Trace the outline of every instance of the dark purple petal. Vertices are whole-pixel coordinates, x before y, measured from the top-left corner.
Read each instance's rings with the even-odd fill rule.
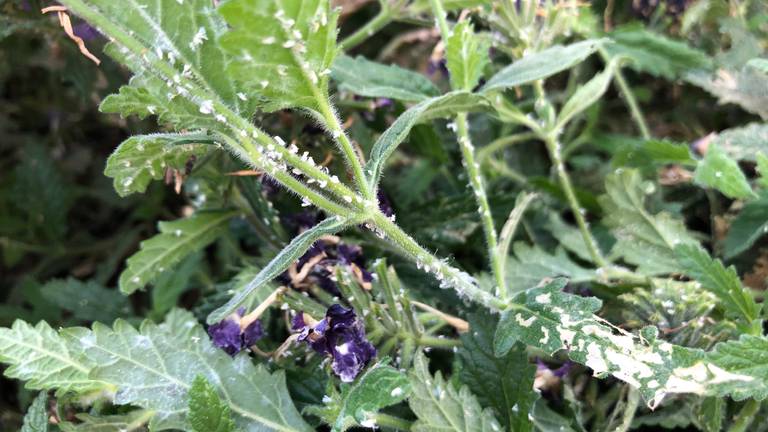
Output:
[[[362,248],[357,245],[351,245],[340,243],[337,247],[337,257],[340,262],[348,265],[353,263],[357,263],[362,257]]]
[[[390,201],[384,193],[380,189],[377,193],[378,202],[379,204],[379,208],[383,214],[387,216],[387,217],[391,217],[394,213],[394,211]]]
[[[356,315],[353,309],[347,309],[338,304],[334,304],[327,310],[326,317],[330,322],[331,328],[331,332],[345,327],[351,327],[355,323]]]
[[[352,327],[348,327],[337,334],[334,334],[334,339],[332,355],[333,359],[332,365],[332,369],[340,378],[344,382],[348,382],[352,381],[376,354],[376,348],[366,339],[364,330],[361,323],[357,322]]]
[[[93,27],[87,23],[83,22],[77,24],[73,26],[73,33],[77,36],[81,38],[86,41],[92,40],[100,36],[100,33]]]
[[[242,334],[243,347],[249,347],[253,345],[260,339],[264,336],[263,326],[262,325],[261,320],[257,319],[246,327],[243,331]]]
[[[209,326],[208,333],[212,340],[212,342],[216,347],[220,348],[229,354],[233,356],[239,352],[243,348],[239,322],[232,319],[227,318],[218,323]]]

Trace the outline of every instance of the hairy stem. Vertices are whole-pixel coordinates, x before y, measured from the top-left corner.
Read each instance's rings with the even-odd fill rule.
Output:
[[[621,94],[626,102],[632,117],[641,134],[644,139],[650,139],[651,135],[643,114],[632,91],[627,82],[622,72],[620,67],[616,67],[614,73],[615,81]],[[610,62],[610,57],[604,49],[599,50],[601,56],[606,63]]]
[[[398,226],[378,210],[371,216],[371,222],[393,243],[397,246],[402,253],[415,261],[418,267],[429,273],[433,274],[441,283],[441,287],[453,287],[459,295],[481,304],[491,309],[498,310],[504,309],[508,306],[506,302],[479,288],[471,276],[453,267],[429,252],[421,246]]]
[[[353,49],[387,25],[393,20],[393,14],[388,5],[384,2],[380,2],[381,8],[377,15],[363,26],[339,43],[339,46],[345,51]]]
[[[545,142],[550,158],[555,168],[556,173],[583,238],[588,251],[593,260],[598,267],[604,267],[607,263],[600,251],[596,241],[590,231],[584,215],[584,211],[579,203],[562,158],[560,144],[557,140],[555,133],[551,132],[543,135],[542,138]]]
[[[486,241],[491,269],[501,298],[506,298],[507,292],[506,283],[502,269],[501,257],[497,252],[498,240],[480,169],[479,164],[475,161],[474,148],[471,142],[468,129],[467,114],[461,113],[456,116],[456,131],[463,158],[463,163],[468,175],[478,206],[478,212],[480,216]]]
[[[399,431],[411,431],[412,422],[404,419],[387,414],[383,413],[377,413],[374,418],[376,423],[379,427],[384,427],[393,429]]]
[[[344,155],[351,168],[353,178],[359,192],[367,199],[373,199],[373,193],[368,183],[364,174],[360,156],[359,156],[343,128],[335,112],[328,101],[327,97],[320,97],[318,101],[320,112],[333,137],[337,142],[341,148]]]
[[[434,14],[436,23],[440,31],[442,39],[446,43],[450,35],[450,30],[447,23],[446,17],[446,13],[442,4],[442,0],[431,0],[429,1],[433,14]]]

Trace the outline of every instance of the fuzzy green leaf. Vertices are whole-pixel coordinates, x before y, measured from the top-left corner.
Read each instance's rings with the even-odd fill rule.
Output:
[[[739,70],[733,69],[720,69],[711,74],[705,71],[696,71],[686,74],[687,81],[702,88],[718,98],[720,104],[732,103],[737,104],[748,111],[761,116],[764,120],[768,120],[768,74],[751,67],[745,67]]]
[[[751,398],[762,400],[768,397],[768,338],[762,336],[742,335],[739,339],[718,344],[713,351],[707,354],[707,359],[729,373],[737,374],[752,378],[734,382],[726,382],[718,388],[717,393],[722,396],[730,395],[736,400]]]
[[[311,228],[304,231],[296,237],[265,266],[259,272],[247,286],[238,292],[224,305],[213,311],[207,318],[209,324],[220,321],[235,311],[257,290],[280,274],[307,251],[321,236],[334,234],[349,225],[351,222],[339,216],[334,216],[327,219]]]
[[[546,78],[559,72],[569,69],[583,61],[603,45],[606,39],[593,39],[579,42],[566,46],[556,45],[539,52],[527,55],[501,70],[495,75],[483,86],[482,91],[486,92],[494,90],[509,88]]]
[[[451,34],[446,43],[446,53],[447,67],[450,73],[451,86],[455,90],[471,91],[477,84],[485,67],[489,62],[488,50],[490,46],[490,41],[477,35],[472,25],[468,20],[464,20],[454,26]]]
[[[558,130],[570,121],[575,116],[588,108],[599,100],[607,90],[617,64],[615,60],[610,62],[604,70],[596,75],[586,83],[578,88],[563,106],[558,115],[556,130]]]
[[[606,216],[603,222],[611,229],[617,239],[614,249],[626,261],[637,266],[639,272],[649,275],[671,273],[679,270],[674,250],[678,244],[692,244],[698,242],[687,230],[683,222],[672,218],[668,213],[662,212],[655,215],[649,214],[644,207],[644,195],[653,189],[648,184],[644,185],[638,171],[633,169],[621,169],[606,177],[606,195],[600,198],[600,202]]]
[[[189,283],[193,275],[200,270],[201,260],[201,253],[197,253],[187,257],[175,268],[173,272],[165,272],[158,277],[151,292],[152,304],[152,312],[154,316],[161,317],[177,305],[179,298],[183,292],[190,288]]]
[[[418,354],[414,360],[414,367],[409,374],[413,388],[413,393],[409,400],[409,404],[418,419],[410,429],[415,432],[445,431],[464,432],[496,432],[501,430],[500,426],[490,409],[483,409],[475,397],[466,386],[458,390],[449,382],[445,381],[441,373],[437,372],[434,377],[430,374],[427,359],[423,354]]]
[[[408,136],[411,130],[416,124],[433,119],[452,116],[459,112],[483,111],[488,109],[488,102],[483,96],[461,91],[455,91],[442,96],[425,100],[405,111],[379,138],[375,143],[371,151],[370,158],[365,167],[366,174],[371,185],[377,185],[387,159]]]
[[[399,403],[411,394],[411,385],[406,375],[383,362],[379,362],[370,368],[359,378],[349,386],[343,387],[336,420],[332,426],[332,431],[337,432],[343,431],[354,425],[366,424],[381,409]]]
[[[749,125],[724,130],[717,134],[712,140],[710,145],[715,145],[731,157],[737,160],[743,160],[755,162],[757,159],[757,155],[768,153],[768,123],[750,123]]]
[[[613,43],[606,45],[605,49],[613,57],[623,57],[631,59],[629,67],[635,70],[671,80],[678,78],[681,74],[689,70],[710,67],[711,61],[706,54],[689,46],[683,42],[678,41],[642,28],[641,27],[620,29],[610,34]]]
[[[748,328],[752,328],[754,334],[761,332],[762,324],[759,320],[761,307],[756,303],[749,290],[744,288],[733,266],[726,268],[720,260],[712,259],[704,249],[697,245],[678,245],[675,250],[680,267],[685,274],[701,283],[702,287],[716,295],[729,315],[744,320]]]
[[[61,393],[72,392],[83,394],[108,388],[106,383],[88,375],[93,363],[85,359],[79,359],[68,347],[64,340],[43,320],[36,327],[17,319],[11,328],[0,328],[0,361],[9,365],[5,372],[6,377],[27,381],[26,388],[38,390],[51,390],[55,389]]]
[[[651,407],[656,407],[667,393],[721,394],[730,392],[741,383],[756,381],[755,377],[728,370],[706,359],[703,352],[680,347],[656,339],[658,331],[654,328],[645,328],[638,337],[611,325],[593,314],[600,308],[601,302],[595,298],[587,298],[563,292],[566,280],[558,279],[546,285],[520,293],[513,300],[513,305],[503,313],[494,337],[494,350],[497,357],[506,354],[517,341],[522,342],[552,354],[565,348],[570,358],[589,367],[599,376],[609,374],[636,387]]]
[[[359,56],[355,58],[342,55],[337,58],[333,64],[331,75],[333,79],[339,83],[340,90],[348,91],[355,94],[368,97],[387,98],[400,100],[408,102],[419,102],[428,98],[438,96],[440,92],[428,78],[421,74],[393,65],[386,65],[368,60]]]
[[[537,286],[543,279],[561,276],[569,278],[573,283],[587,282],[597,279],[597,273],[593,270],[581,267],[570,258],[562,248],[556,249],[554,254],[550,254],[536,245],[530,246],[522,242],[518,242],[513,245],[514,257],[510,256],[505,266],[507,283],[512,291],[522,291]]]
[[[69,423],[61,423],[61,429],[65,432],[132,432],[137,431],[141,432],[146,431],[146,424],[154,415],[153,411],[138,409],[125,414],[101,416],[95,416],[87,414],[77,414],[76,418],[81,422],[77,424]]]
[[[318,109],[318,99],[326,96],[331,65],[337,52],[336,44],[338,10],[329,10],[330,2],[326,0],[236,0],[225,3],[218,9],[232,29],[220,39],[222,47],[236,59],[228,71],[246,86],[248,93],[262,95],[266,100],[263,108],[270,111],[293,107],[301,107],[314,110]]]
[[[747,202],[731,224],[726,237],[724,245],[724,255],[726,259],[732,258],[747,250],[760,238],[768,232],[768,194],[764,190],[755,201]]]
[[[187,218],[174,221],[158,223],[159,234],[141,243],[140,250],[127,260],[127,267],[120,275],[119,284],[122,292],[129,294],[155,281],[164,272],[171,269],[189,255],[205,247],[217,239],[225,231],[228,221],[238,213],[230,210],[216,210],[199,212]]]
[[[694,180],[699,184],[717,189],[729,198],[749,198],[754,196],[746,177],[736,161],[732,159],[722,150],[717,145],[710,143],[704,159],[698,165],[694,174]]]
[[[202,143],[211,143],[211,137],[201,133],[186,133],[182,134],[168,133],[133,136],[122,143],[108,159],[104,174],[114,179],[115,190],[123,197],[134,192],[144,192],[151,180],[158,180],[164,178],[166,168],[183,170],[190,157],[198,157],[207,152],[210,147]]]
[[[486,314],[470,315],[470,331],[462,335],[462,347],[459,354],[462,359],[461,379],[476,396],[482,406],[493,408],[506,428],[518,432],[528,432],[533,428],[529,416],[534,403],[539,396],[533,389],[533,384],[536,366],[529,362],[525,346],[521,344],[515,345],[505,356],[495,357],[493,349],[493,340],[497,319]]]
[[[103,380],[118,387],[113,402],[120,405],[133,405],[154,411],[155,415],[150,422],[150,430],[158,430],[172,428],[186,430],[190,388],[198,374],[213,383],[232,413],[238,428],[248,431],[277,430],[284,431],[306,431],[310,430],[293,405],[288,394],[282,372],[271,374],[261,365],[255,366],[247,355],[240,355],[233,359],[211,344],[207,334],[190,313],[176,310],[172,312],[161,326],[146,320],[138,330],[120,319],[111,327],[96,323],[92,330],[81,328],[65,329],[63,335],[71,346],[82,350],[81,357],[96,365],[90,372],[91,378]]]
[[[195,118],[214,118],[198,111],[190,96],[198,86],[209,95],[237,112],[250,113],[252,104],[237,95],[243,91],[224,70],[231,60],[219,46],[218,39],[228,27],[208,0],[167,1],[149,0],[134,0],[130,2],[116,2],[109,0],[64,0],[64,4],[73,12],[101,27],[106,34],[117,39],[107,48],[110,54],[132,69],[137,75],[128,86],[121,89],[121,96],[131,94],[126,102],[113,100],[105,104],[112,107],[124,105],[140,110],[155,111],[162,118],[174,118],[183,111],[189,116],[197,128],[205,127],[202,122],[194,122]],[[168,85],[154,75],[161,68],[169,81]],[[145,101],[148,96],[155,100],[142,106],[136,99]],[[101,25],[100,20],[109,20],[107,25]]]
[[[46,391],[42,391],[35,398],[25,414],[21,432],[46,432],[49,430],[48,413],[48,395]]]
[[[49,301],[64,309],[68,310],[78,319],[85,321],[93,321],[110,322],[119,317],[129,315],[129,306],[128,299],[116,290],[106,288],[93,281],[80,281],[74,278],[50,280],[41,289],[41,294]]]
[[[231,432],[235,430],[235,424],[231,417],[230,409],[228,405],[222,401],[214,387],[202,376],[196,376],[189,391],[189,409],[188,420],[193,432]]]

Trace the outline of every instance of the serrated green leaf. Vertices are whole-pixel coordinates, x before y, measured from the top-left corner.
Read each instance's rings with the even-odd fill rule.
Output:
[[[532,414],[532,420],[536,427],[537,432],[586,432],[570,408],[564,415],[551,409],[548,405],[546,399],[540,399],[536,401]]]
[[[755,196],[744,174],[736,161],[732,159],[722,150],[717,145],[710,143],[704,159],[698,164],[694,174],[694,178],[695,182],[701,185],[717,189],[729,198],[749,198]]]
[[[494,408],[500,420],[507,429],[517,432],[528,432],[533,428],[529,416],[539,395],[533,388],[536,366],[530,362],[524,345],[520,344],[516,345],[503,357],[495,357],[493,349],[493,340],[496,324],[498,320],[486,314],[470,315],[470,331],[461,335],[462,345],[459,354],[463,361],[461,372],[461,379],[476,396],[482,406]]]
[[[559,130],[575,116],[588,108],[600,99],[606,91],[611,81],[614,71],[617,66],[616,60],[612,60],[603,71],[597,74],[589,81],[577,89],[564,105],[558,114],[555,130]]]
[[[672,218],[670,214],[663,212],[653,215],[648,213],[644,207],[644,196],[651,188],[644,186],[638,171],[634,169],[620,169],[606,177],[606,194],[599,199],[605,214],[604,224],[611,228],[618,241],[613,249],[626,261],[637,266],[640,273],[649,275],[671,273],[679,270],[673,248],[679,244],[693,244],[698,242],[687,230],[683,222]]]
[[[213,242],[223,233],[229,220],[236,215],[237,211],[227,210],[217,210],[213,211],[201,211],[187,218],[158,224],[159,234],[142,242],[139,251],[127,259],[127,268],[121,273],[119,281],[120,290],[124,293],[129,294],[155,281],[165,270],[169,271],[183,259]]]
[[[72,313],[75,318],[85,321],[93,321],[110,322],[121,316],[129,315],[129,308],[128,299],[116,290],[108,289],[93,281],[80,281],[73,278],[48,281],[41,289],[41,293],[47,300]]]
[[[758,199],[747,202],[733,221],[730,226],[724,244],[724,255],[727,260],[740,254],[748,249],[760,238],[768,232],[768,193],[764,191],[759,194]]]
[[[613,43],[605,45],[605,50],[613,57],[623,57],[631,59],[629,67],[635,70],[671,80],[675,79],[688,70],[710,67],[712,61],[706,54],[689,46],[685,43],[675,40],[640,27],[618,29],[610,34]]]
[[[599,376],[609,374],[639,389],[640,393],[652,408],[657,406],[668,393],[723,394],[734,393],[739,385],[745,383],[754,383],[754,392],[760,386],[758,377],[746,374],[755,370],[738,370],[726,364],[721,365],[708,359],[703,351],[688,349],[655,339],[658,332],[655,328],[645,328],[638,337],[611,325],[593,314],[600,308],[601,302],[595,298],[587,298],[562,292],[566,283],[565,279],[557,279],[546,285],[518,294],[509,309],[503,312],[494,339],[494,350],[497,357],[506,354],[516,342],[522,342],[552,354],[565,348],[570,358],[589,367]]]
[[[228,27],[207,0],[168,1],[144,0],[117,3],[110,0],[64,0],[64,4],[73,12],[92,22],[106,18],[110,25],[101,30],[112,36],[122,31],[121,36],[129,35],[132,42],[144,48],[140,56],[115,40],[108,48],[108,53],[132,69],[137,75],[126,89],[133,97],[129,99],[135,109],[148,110],[149,115],[153,110],[145,106],[154,106],[157,115],[175,117],[180,105],[194,106],[189,99],[190,89],[188,78],[235,111],[249,115],[252,103],[244,101],[237,95],[242,91],[225,70],[231,60],[219,46],[218,39]],[[161,63],[165,71],[174,70],[179,74],[175,77],[169,76],[169,85],[152,75]],[[212,120],[212,116],[202,116],[196,107],[185,111],[194,118]],[[142,107],[134,99],[140,95],[145,98],[150,94],[155,101]],[[195,128],[205,127],[202,122],[195,122]],[[114,102],[107,105],[122,105]]]
[[[445,381],[440,372],[436,373],[434,377],[430,374],[427,359],[423,354],[419,353],[414,359],[414,367],[409,374],[413,388],[413,392],[408,403],[418,419],[412,426],[411,430],[415,432],[447,431],[464,432],[474,431],[481,432],[496,432],[502,430],[490,409],[483,409],[475,397],[465,386],[457,390],[450,382]]]
[[[697,245],[678,245],[675,250],[681,270],[690,277],[701,283],[702,287],[716,295],[729,315],[744,320],[747,328],[752,330],[753,334],[761,333],[762,324],[759,320],[761,307],[756,303],[749,290],[744,288],[733,266],[726,268],[720,260],[712,259],[704,249]]]
[[[86,414],[77,414],[76,417],[81,423],[75,424],[66,422],[59,424],[63,432],[143,432],[147,430],[145,426],[154,415],[153,411],[138,409],[125,414],[117,415],[97,416]]]
[[[633,167],[646,168],[650,172],[656,172],[658,165],[667,164],[678,164],[690,166],[697,164],[697,161],[691,157],[690,150],[688,145],[667,140],[658,140],[624,139],[622,145],[615,152],[612,161],[613,167]]]
[[[605,43],[606,39],[592,39],[579,42],[566,46],[556,45],[539,52],[527,55],[501,70],[495,75],[483,86],[482,91],[485,92],[517,86],[546,78],[557,73],[571,68],[586,59]]]
[[[188,421],[193,432],[231,432],[235,430],[235,424],[231,417],[230,409],[228,405],[222,401],[214,387],[202,376],[196,376],[189,391],[189,408]]]
[[[348,91],[355,94],[368,97],[387,98],[400,100],[408,102],[418,102],[433,97],[439,96],[440,92],[426,76],[394,65],[386,65],[368,60],[360,56],[354,58],[343,55],[335,59],[331,72],[331,77],[339,83],[340,90]]]
[[[201,143],[211,143],[211,137],[201,133],[161,133],[155,134],[133,136],[122,143],[108,158],[104,174],[114,179],[114,186],[119,195],[125,196],[135,192],[144,192],[151,180],[158,180],[164,178],[166,168],[183,170],[189,158],[202,156],[211,147]]]
[[[250,94],[257,94],[266,98],[264,109],[271,111],[293,107],[301,107],[314,110],[318,109],[318,99],[326,96],[330,69],[337,51],[336,44],[338,10],[329,10],[330,2],[326,0],[235,0],[223,4],[218,11],[224,17],[232,29],[221,38],[221,46],[235,58],[228,71],[244,84]]]
[[[569,278],[574,283],[586,282],[596,280],[598,275],[594,270],[581,267],[572,260],[562,248],[556,249],[554,254],[550,254],[537,246],[530,246],[522,242],[516,242],[513,246],[514,257],[510,256],[505,266],[507,283],[511,290],[515,292],[535,287],[546,278],[551,278],[560,276]]]
[[[731,157],[737,160],[756,161],[758,155],[768,153],[768,123],[751,123],[745,126],[727,129],[718,133],[710,143],[715,145]]]
[[[764,120],[768,120],[768,75],[752,67],[746,67],[739,70],[731,69],[719,69],[712,74],[702,71],[688,72],[685,77],[687,81],[702,88],[718,98],[720,104],[732,103],[740,105],[743,109],[761,116]]]
[[[727,374],[738,374],[752,379],[743,379],[735,382],[727,380],[717,388],[717,394],[722,396],[729,395],[737,401],[752,398],[762,400],[768,397],[768,339],[764,336],[742,335],[739,339],[718,344],[713,351],[707,354],[707,359],[723,371],[723,378]]]
[[[287,392],[283,372],[270,373],[261,365],[255,366],[248,356],[243,354],[232,359],[223,351],[213,346],[206,333],[189,312],[174,310],[161,326],[146,320],[138,330],[120,319],[111,327],[96,323],[92,329],[74,328],[64,330],[62,334],[68,341],[69,345],[82,350],[81,357],[96,365],[89,374],[92,378],[106,381],[118,387],[113,402],[120,405],[133,405],[154,411],[155,415],[150,422],[150,430],[158,430],[172,428],[186,430],[189,399],[188,394],[194,380],[199,375],[213,383],[232,413],[238,427],[247,431],[277,430],[284,431],[311,431],[293,405]]]
[[[218,322],[234,312],[239,307],[258,289],[275,278],[306,252],[320,237],[338,232],[353,222],[339,216],[335,216],[327,219],[298,235],[264,267],[260,271],[246,287],[237,293],[224,305],[215,310],[208,316],[207,321],[210,324]]]
[[[35,398],[25,414],[21,432],[46,432],[49,430],[48,413],[48,395],[46,391],[42,391]]]
[[[9,365],[4,373],[7,377],[26,381],[26,388],[38,390],[56,390],[61,393],[72,392],[82,394],[109,388],[107,383],[88,376],[93,364],[86,359],[79,359],[68,347],[64,340],[44,320],[34,326],[17,319],[10,328],[0,328],[0,361]]]
[[[379,138],[374,144],[370,155],[370,159],[364,168],[370,185],[377,185],[386,161],[395,150],[407,137],[414,126],[419,123],[438,118],[452,116],[459,112],[470,112],[488,110],[489,104],[486,98],[480,95],[459,91],[455,91],[438,97],[425,100],[405,111]]]
[[[341,399],[339,403],[337,418],[332,426],[332,431],[341,432],[355,425],[360,425],[370,420],[381,409],[398,403],[407,398],[411,392],[411,385],[405,374],[380,361],[367,370],[363,375],[350,385],[342,388]]]
[[[451,34],[446,42],[446,53],[447,67],[450,73],[451,86],[455,90],[471,91],[477,84],[485,67],[489,62],[488,50],[490,46],[490,41],[475,34],[472,24],[467,20],[463,20],[454,26]]]

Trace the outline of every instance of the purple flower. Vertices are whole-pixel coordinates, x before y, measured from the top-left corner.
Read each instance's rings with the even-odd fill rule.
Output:
[[[556,377],[561,378],[567,375],[572,369],[574,364],[572,361],[568,360],[559,367],[555,369],[551,369],[548,365],[539,358],[537,358],[536,361],[537,365],[537,369],[541,371],[549,371]]]
[[[211,338],[214,345],[228,353],[229,355],[234,356],[241,351],[253,345],[263,337],[264,333],[261,321],[257,319],[250,323],[243,330],[241,327],[241,319],[245,309],[241,308],[234,314],[218,323],[209,326],[208,333]]]
[[[298,340],[307,342],[318,354],[331,356],[332,360],[331,367],[333,371],[344,382],[351,382],[370,361],[376,354],[376,349],[366,338],[364,327],[352,309],[347,309],[335,303],[327,310],[325,318],[317,322],[307,322],[309,318],[301,312],[292,319],[292,329],[298,333]]]

